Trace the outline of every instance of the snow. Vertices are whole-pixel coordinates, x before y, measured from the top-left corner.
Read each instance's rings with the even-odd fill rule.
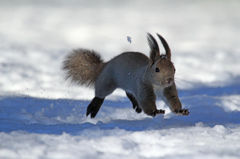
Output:
[[[67,1],[51,0],[34,1],[0,0],[0,139],[0,159],[11,158],[72,158],[129,158],[133,159],[156,158],[204,158],[208,159],[229,158],[240,159],[240,62],[240,36],[240,12],[239,8],[240,2],[236,0],[228,1],[190,1],[186,0],[180,1],[126,1]],[[91,119],[85,115],[87,106],[94,95],[94,91],[89,88],[83,87],[64,81],[61,65],[64,58],[71,49],[82,47],[98,51],[106,61],[125,51],[139,51],[148,55],[149,50],[146,37],[148,31],[156,37],[155,32],[161,34],[169,43],[172,53],[172,59],[176,68],[176,81],[183,107],[190,110],[190,116],[175,116],[161,100],[157,101],[158,109],[166,109],[166,114],[152,118],[142,113],[138,114],[132,109],[131,104],[123,91],[117,90],[105,100],[96,118]],[[131,37],[131,44],[125,37]],[[160,52],[164,53],[162,45]]]

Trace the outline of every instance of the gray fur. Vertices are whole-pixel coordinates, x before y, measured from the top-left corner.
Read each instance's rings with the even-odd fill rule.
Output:
[[[126,91],[127,95],[133,104],[133,108],[138,112],[144,111],[148,115],[154,116],[165,112],[162,110],[158,110],[155,103],[157,97],[163,96],[163,99],[173,112],[184,115],[188,115],[188,110],[182,110],[182,107],[174,81],[175,68],[171,60],[171,52],[165,39],[157,33],[166,50],[166,58],[160,55],[160,51],[157,43],[151,34],[148,33],[148,41],[150,48],[150,58],[143,54],[138,52],[125,52],[115,57],[108,62],[104,63],[100,57],[96,52],[84,49],[75,50],[65,58],[63,69],[67,72],[67,77],[82,85],[94,85],[95,89],[95,97],[89,105],[88,108],[87,115],[91,114],[91,117],[95,117],[103,102],[104,98],[113,92],[116,88],[120,88]]]

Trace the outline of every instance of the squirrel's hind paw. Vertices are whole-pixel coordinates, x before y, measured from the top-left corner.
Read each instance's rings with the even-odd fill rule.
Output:
[[[138,113],[141,113],[142,111],[142,109],[140,107],[136,107],[135,111]]]

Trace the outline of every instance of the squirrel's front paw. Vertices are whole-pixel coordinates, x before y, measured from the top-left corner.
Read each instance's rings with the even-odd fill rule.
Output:
[[[161,110],[155,110],[152,115],[154,117],[158,114],[165,114],[165,110],[159,109]]]
[[[161,110],[156,110],[156,114],[165,114],[165,110],[159,109]]]
[[[187,110],[189,109],[178,109],[180,110],[175,110],[174,113],[180,115],[186,115],[186,116],[190,114],[191,113]]]

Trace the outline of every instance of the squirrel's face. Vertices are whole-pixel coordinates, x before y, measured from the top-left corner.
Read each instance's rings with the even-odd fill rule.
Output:
[[[172,85],[174,81],[175,68],[172,62],[166,58],[161,58],[155,62],[151,67],[152,82],[156,85],[158,85],[162,87],[168,87]]]
[[[166,41],[161,35],[157,34],[157,35],[162,43],[166,52],[165,55],[161,55],[160,52],[157,42],[152,35],[148,33],[148,43],[150,47],[151,51],[150,49],[150,79],[153,84],[162,87],[167,87],[171,86],[174,82],[174,78],[175,70],[173,63],[171,61],[171,51]]]

